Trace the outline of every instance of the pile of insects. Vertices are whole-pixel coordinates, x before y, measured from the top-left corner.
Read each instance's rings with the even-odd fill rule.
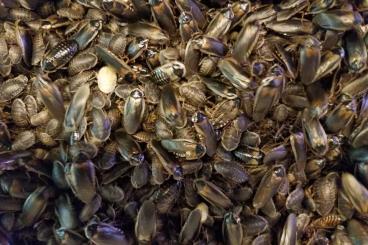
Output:
[[[55,245],[122,245],[145,244],[165,245],[178,244],[209,245],[341,245],[368,244],[368,80],[367,57],[368,33],[368,0],[287,0],[273,3],[269,1],[227,0],[0,0],[0,243],[6,245],[40,244]]]

